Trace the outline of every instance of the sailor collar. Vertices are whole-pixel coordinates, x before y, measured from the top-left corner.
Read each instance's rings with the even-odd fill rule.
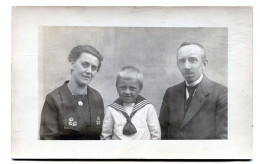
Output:
[[[148,104],[150,104],[145,98],[139,95],[136,100],[134,107],[131,113],[133,113],[142,108]],[[126,112],[126,111],[123,105],[123,101],[119,98],[116,100],[110,105],[109,106],[113,108],[122,112]]]

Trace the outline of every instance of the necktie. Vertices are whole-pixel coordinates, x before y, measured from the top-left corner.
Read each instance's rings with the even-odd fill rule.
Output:
[[[197,86],[187,86],[187,89],[189,93],[189,97],[186,101],[186,105],[185,112],[186,113],[190,105],[194,92]]]
[[[189,94],[189,98],[191,98],[192,97],[197,86],[187,86],[187,87]]]

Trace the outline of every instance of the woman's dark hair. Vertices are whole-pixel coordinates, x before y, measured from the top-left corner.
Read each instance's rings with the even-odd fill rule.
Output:
[[[80,45],[75,47],[71,50],[71,51],[68,57],[69,62],[75,62],[80,56],[83,52],[91,54],[96,57],[97,57],[99,61],[98,72],[101,66],[101,62],[103,61],[103,56],[93,47],[89,45]]]

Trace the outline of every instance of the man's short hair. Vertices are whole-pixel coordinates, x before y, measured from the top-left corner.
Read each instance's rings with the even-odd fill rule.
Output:
[[[207,60],[205,52],[205,50],[204,46],[200,45],[202,44],[191,42],[183,42],[180,46],[177,51],[177,58],[178,56],[179,49],[185,46],[191,45],[195,45],[199,47],[201,49],[202,53],[202,58],[203,62],[205,60]]]
[[[103,61],[103,56],[93,47],[89,45],[79,45],[75,47],[74,47],[71,51],[68,57],[69,62],[75,62],[80,56],[83,52],[88,53],[98,58],[99,61],[98,72],[101,66],[101,62]]]
[[[141,71],[137,68],[133,66],[126,66],[122,68],[117,75],[116,83],[116,87],[118,85],[118,81],[121,79],[135,79],[139,81],[140,85],[140,89],[142,89],[143,85],[143,75]]]

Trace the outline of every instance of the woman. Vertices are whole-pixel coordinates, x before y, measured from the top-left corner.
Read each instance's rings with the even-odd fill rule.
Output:
[[[41,114],[40,135],[40,140],[99,140],[100,138],[101,131],[104,114],[104,107],[101,95],[95,90],[89,87],[88,85],[100,69],[103,58],[97,50],[91,46],[87,45],[77,46],[72,49],[69,55],[68,59],[70,63],[71,75],[70,81],[66,81],[64,84],[47,95]]]

